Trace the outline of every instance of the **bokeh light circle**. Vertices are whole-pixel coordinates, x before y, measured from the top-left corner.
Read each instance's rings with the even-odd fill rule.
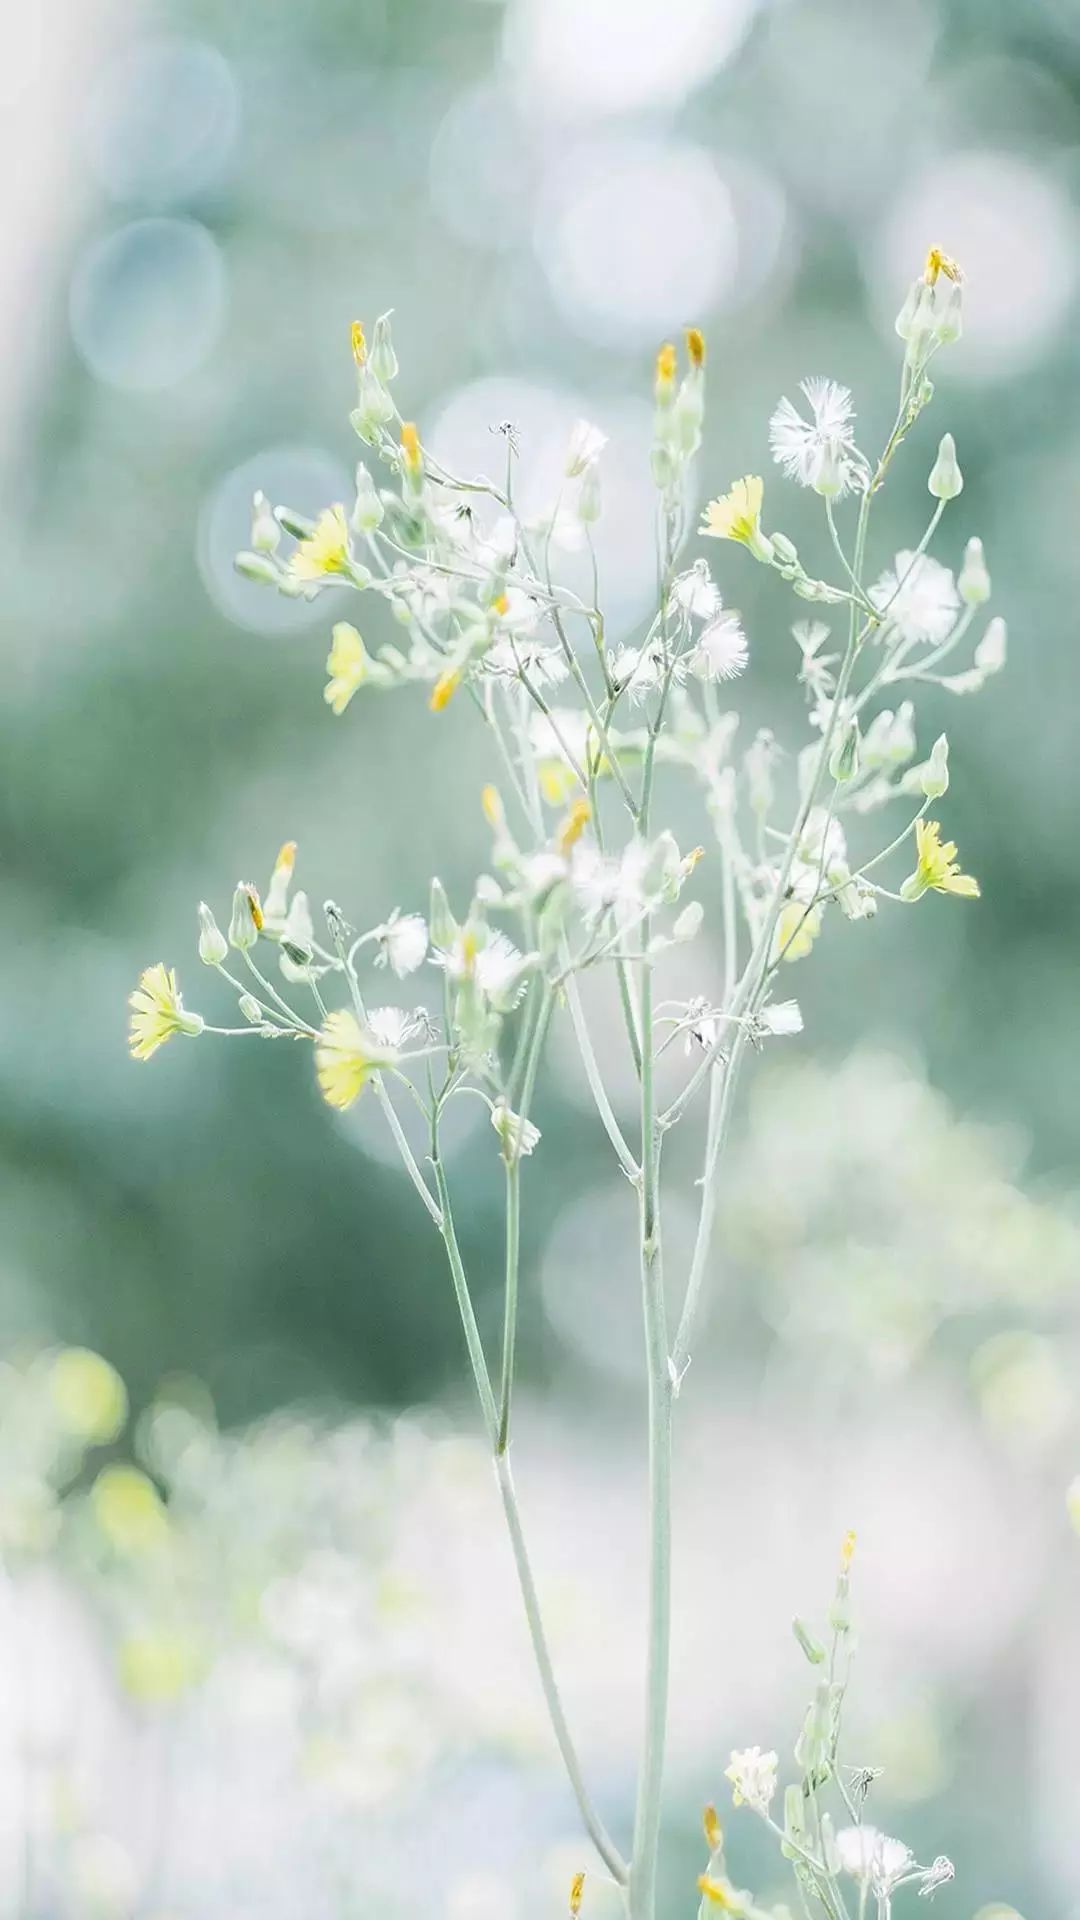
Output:
[[[541,1291],[547,1320],[574,1357],[599,1372],[627,1380],[640,1378],[642,1366],[640,1321],[635,1311],[640,1256],[638,1215],[633,1193],[623,1180],[592,1186],[559,1211],[544,1251],[541,1268]],[[661,1214],[666,1260],[672,1274],[686,1274],[692,1256],[697,1216],[692,1200],[674,1192],[665,1196]]]
[[[1018,156],[988,149],[939,156],[903,190],[867,253],[866,272],[883,332],[891,333],[893,319],[908,285],[920,270],[929,245],[939,245],[961,262],[965,275],[965,331],[962,343],[948,351],[947,370],[960,379],[983,380],[1008,376],[1038,361],[1063,323],[1074,300],[1077,286],[1077,221],[1064,190],[1044,172]]]
[[[608,0],[519,0],[508,17],[506,40],[507,67],[547,112],[578,113],[589,116],[674,104],[705,82],[739,49],[755,13],[755,0],[668,0],[660,16],[652,0],[624,0],[616,7]]]
[[[155,217],[132,222],[91,243],[76,266],[70,290],[70,323],[75,346],[90,371],[102,382],[127,391],[155,392],[172,386],[199,367],[214,346],[225,316],[227,289],[225,262],[218,243],[203,225],[187,219]]]
[[[511,96],[505,88],[489,81],[462,91],[452,102],[435,133],[431,148],[430,187],[432,202],[447,228],[471,245],[498,250],[519,246],[522,211],[531,198],[533,166]]]
[[[89,160],[105,191],[116,199],[167,205],[202,189],[219,176],[234,150],[240,121],[239,95],[231,66],[216,48],[201,40],[164,35],[144,41],[109,64],[92,95],[86,118],[85,142]]]
[[[601,135],[580,143],[552,169],[542,191],[535,242],[556,302],[578,334],[606,345],[641,347],[721,303],[732,292],[738,268],[738,229],[731,195],[705,149],[652,136]]]
[[[221,478],[208,497],[201,512],[197,540],[197,563],[206,590],[221,613],[235,625],[263,634],[290,634],[322,623],[328,634],[333,620],[341,617],[341,598],[335,594],[312,601],[284,598],[271,587],[244,578],[235,571],[235,554],[249,545],[253,493],[261,489],[274,504],[284,504],[312,517],[330,503],[349,500],[352,481],[341,461],[320,448],[280,444],[257,452]]]

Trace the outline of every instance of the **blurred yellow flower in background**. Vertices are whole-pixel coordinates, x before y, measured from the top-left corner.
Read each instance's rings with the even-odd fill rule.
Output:
[[[347,622],[339,622],[332,628],[332,646],[326,662],[328,680],[323,696],[335,715],[341,715],[345,711],[355,692],[368,676],[369,660],[364,643],[357,629]]]

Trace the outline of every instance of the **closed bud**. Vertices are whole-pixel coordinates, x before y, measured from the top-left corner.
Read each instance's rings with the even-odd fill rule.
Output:
[[[244,992],[240,997],[238,1004],[239,1010],[242,1016],[253,1025],[262,1025],[264,1017],[263,1012],[258,1001],[249,993]]]
[[[784,1827],[785,1843],[781,1849],[788,1858],[797,1857],[797,1850],[806,1850],[809,1838],[806,1820],[806,1800],[801,1786],[793,1783],[786,1788],[784,1796]]]
[[[673,343],[668,342],[663,345],[658,352],[655,365],[654,398],[658,407],[665,408],[671,405],[674,398],[677,369],[677,352]]]
[[[350,522],[353,531],[362,534],[374,532],[383,521],[385,509],[373,480],[366,466],[361,461],[356,469],[356,498]]]
[[[935,742],[929,759],[921,773],[921,785],[923,794],[929,799],[933,800],[941,797],[947,791],[949,783],[948,760],[948,743],[946,735],[942,733]]]
[[[991,595],[991,580],[986,566],[982,540],[972,536],[965,548],[963,564],[957,580],[959,595],[966,605],[975,606],[985,603]]]
[[[435,947],[446,948],[451,946],[458,931],[458,925],[450,909],[448,899],[441,882],[436,876],[431,883],[429,913],[429,925],[431,942]]]
[[[915,322],[921,301],[924,283],[921,278],[914,281],[910,286],[895,321],[895,330],[899,337],[906,342],[910,340],[915,327]]]
[[[251,540],[251,546],[256,552],[273,554],[280,542],[281,529],[265,494],[257,490],[253,498]]]
[[[368,356],[368,363],[373,373],[381,383],[387,384],[395,378],[399,370],[398,359],[393,345],[390,325],[392,310],[388,310],[376,320]]]
[[[779,531],[770,536],[772,544],[775,560],[782,565],[794,567],[798,565],[798,554],[794,543],[785,535]]]
[[[242,551],[235,556],[234,565],[236,572],[244,577],[260,583],[277,586],[281,584],[283,577],[273,559],[263,553],[248,551]]]
[[[937,338],[941,344],[952,344],[961,338],[963,329],[962,312],[962,286],[958,279],[948,283],[944,301],[940,305],[936,328]]]
[[[827,1872],[835,1878],[841,1870],[841,1859],[836,1843],[835,1830],[832,1818],[828,1811],[821,1815],[820,1834],[822,1856]]]
[[[692,940],[699,933],[704,917],[704,909],[701,901],[693,901],[686,906],[676,918],[672,930],[674,941],[682,943]]]
[[[673,430],[676,443],[684,457],[692,457],[700,448],[705,406],[704,376],[700,369],[693,367],[679,388],[673,411]]]
[[[767,729],[760,729],[744,758],[744,769],[747,779],[749,800],[752,811],[761,819],[765,819],[772,807],[774,796],[773,767],[775,756],[775,743],[773,734]]]
[[[842,731],[830,754],[829,767],[830,776],[839,783],[845,783],[855,777],[859,770],[859,732],[857,722],[853,719]]]
[[[577,507],[578,517],[584,525],[594,524],[601,518],[601,484],[598,466],[594,463],[587,468],[582,478],[578,496]]]
[[[1005,665],[1007,654],[1007,628],[1004,620],[999,615],[990,621],[983,637],[976,647],[974,655],[975,666],[984,674],[996,673]]]
[[[653,445],[650,456],[650,465],[654,483],[659,490],[664,491],[670,487],[677,473],[677,463],[671,449],[659,440]]]
[[[814,490],[823,498],[834,498],[842,492],[846,482],[842,449],[838,441],[829,439],[822,451],[813,480]]]
[[[255,945],[263,924],[263,916],[258,894],[253,885],[240,882],[235,891],[228,937],[230,946],[240,951],[246,951]]]
[[[274,510],[274,516],[279,526],[287,533],[299,540],[309,540],[315,529],[315,523],[309,518],[286,506],[278,505]]]
[[[268,930],[272,930],[283,922],[288,911],[288,896],[295,864],[296,843],[292,841],[283,844],[278,852],[268,888],[262,904],[263,922]]]
[[[212,966],[219,966],[227,956],[228,948],[226,939],[217,925],[212,912],[206,903],[200,903],[198,910],[199,924],[198,955],[203,963]]]
[[[816,1691],[814,1700],[807,1712],[794,1753],[796,1763],[806,1775],[813,1777],[820,1775],[827,1761],[830,1733],[830,1709],[831,1697],[828,1683],[821,1683]]]
[[[942,501],[948,501],[957,497],[963,489],[963,477],[957,461],[955,443],[951,433],[946,433],[941,439],[936,460],[929,476],[927,484],[931,495]]]
[[[813,1665],[820,1665],[825,1661],[826,1655],[824,1647],[820,1644],[801,1620],[797,1617],[792,1620],[792,1631],[807,1660]]]
[[[350,415],[350,422],[359,436],[369,444],[377,444],[380,437],[380,430],[393,418],[394,408],[392,399],[368,362],[360,371],[357,406]]]

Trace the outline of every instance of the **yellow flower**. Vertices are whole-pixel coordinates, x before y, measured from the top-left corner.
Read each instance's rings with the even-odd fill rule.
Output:
[[[711,1853],[717,1853],[723,1845],[723,1830],[714,1804],[710,1803],[705,1808],[703,1812],[703,1827],[706,1841]]]
[[[117,1437],[127,1417],[128,1401],[126,1390],[120,1375],[102,1356],[86,1348],[69,1347],[59,1352],[52,1362],[49,1372],[50,1397],[65,1432],[96,1445],[106,1444]]]
[[[567,854],[580,838],[591,817],[592,809],[587,799],[579,795],[571,804],[557,834],[557,843],[560,853]]]
[[[572,1877],[569,1899],[569,1912],[573,1920],[579,1915],[581,1907],[585,1880],[585,1871],[579,1871]]]
[[[773,941],[772,964],[782,959],[791,963],[807,956],[821,927],[822,915],[820,906],[809,908],[802,902],[792,900],[785,905],[778,918]]]
[[[289,562],[289,570],[295,579],[313,581],[345,571],[350,558],[349,534],[343,505],[337,504],[321,512],[311,534],[299,543]]]
[[[925,282],[931,286],[935,284],[940,274],[944,273],[947,278],[955,282],[960,282],[963,278],[962,271],[957,262],[937,247],[931,247],[927,256],[924,273]]]
[[[699,369],[704,366],[706,354],[705,338],[701,330],[696,327],[688,327],[685,333],[687,351],[692,367]]]
[[[939,822],[920,819],[916,821],[917,863],[915,872],[902,882],[901,895],[907,901],[918,900],[928,889],[970,898],[978,898],[981,890],[975,878],[960,871],[957,859],[957,847],[955,842],[941,842]]]
[[[403,461],[406,470],[414,479],[420,476],[423,470],[423,458],[417,426],[414,422],[407,421],[402,424],[401,435],[401,446]]]
[[[573,770],[564,760],[551,758],[540,761],[537,769],[541,790],[545,801],[552,806],[562,805],[569,800],[580,784]]]
[[[154,1483],[137,1468],[117,1462],[106,1467],[98,1475],[91,1490],[91,1503],[98,1526],[114,1548],[123,1553],[134,1555],[158,1551],[168,1542],[170,1527],[167,1512]]]
[[[655,369],[654,396],[658,404],[663,405],[670,402],[674,396],[675,382],[677,371],[677,352],[673,343],[667,341],[659,350],[656,358]]]
[[[121,1684],[134,1699],[145,1704],[164,1704],[179,1698],[200,1676],[204,1663],[194,1642],[176,1633],[152,1630],[132,1634],[122,1642],[119,1651],[119,1672]]]
[[[363,324],[357,320],[351,324],[350,337],[353,356],[356,365],[359,369],[364,365],[367,355],[367,350]]]
[[[435,682],[429,700],[429,707],[432,712],[441,712],[447,706],[460,685],[462,677],[460,669],[452,668],[443,672]]]
[[[705,1902],[733,1915],[740,1915],[746,1912],[746,1896],[735,1889],[727,1879],[720,1879],[704,1874],[698,1877],[697,1887]]]
[[[204,1024],[201,1016],[184,1010],[174,970],[159,962],[143,971],[137,988],[130,996],[131,1015],[129,1038],[130,1052],[135,1059],[147,1059],[175,1033],[183,1033],[193,1037],[202,1032]]]
[[[347,622],[334,624],[332,631],[332,646],[326,662],[326,669],[329,677],[323,695],[335,715],[342,715],[355,692],[368,676],[370,662],[362,639],[356,628]]]
[[[708,503],[700,533],[714,537],[731,539],[753,547],[762,537],[760,527],[760,515],[763,499],[763,482],[759,476],[745,476],[734,483],[727,494]]]
[[[365,1033],[352,1011],[338,1010],[328,1015],[315,1043],[315,1062],[320,1089],[327,1103],[340,1110],[348,1109],[359,1096],[372,1073],[385,1066],[392,1065],[397,1057],[392,1049],[380,1047],[371,1034]]]
[[[856,1533],[852,1530],[848,1530],[845,1534],[841,1546],[840,1562],[842,1574],[849,1573],[854,1555],[856,1544]]]
[[[288,913],[288,894],[295,866],[297,843],[289,840],[280,847],[275,862],[269,886],[261,906],[262,925],[274,929],[283,925]],[[256,925],[256,931],[261,931],[263,927]]]

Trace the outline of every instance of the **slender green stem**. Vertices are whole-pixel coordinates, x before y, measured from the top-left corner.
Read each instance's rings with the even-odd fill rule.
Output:
[[[496,1456],[496,1474],[536,1663],[549,1716],[564,1765],[586,1829],[598,1853],[614,1879],[621,1886],[626,1886],[628,1878],[627,1865],[592,1803],[585,1785],[555,1677],[545,1633],[534,1579],[524,1538],[508,1454],[504,1453]]]
[[[440,1207],[440,1231],[445,1246],[474,1380],[489,1441],[495,1449],[498,1423],[496,1404],[450,1206],[450,1198],[443,1165],[438,1148],[437,1108],[433,1128],[432,1158]]]
[[[660,1134],[657,1124],[654,1082],[655,1045],[652,964],[647,956],[642,963],[639,997],[642,1047],[640,1095],[641,1128],[640,1263],[648,1400],[648,1517],[649,1555],[645,1725],[638,1780],[629,1893],[629,1920],[655,1920],[657,1875],[670,1675],[672,1526],[671,1507],[673,1393],[664,1290],[660,1214]],[[669,665],[647,743],[638,821],[643,837],[649,834],[656,746],[673,674]],[[672,528],[667,524],[662,552],[659,624],[665,636],[673,546]],[[651,922],[645,918],[642,943],[646,957],[650,949]]]
[[[515,1358],[520,1258],[520,1158],[515,1152],[505,1161],[505,1261],[502,1365],[496,1450],[500,1456],[508,1449]]]
[[[555,1738],[586,1829],[609,1872],[620,1885],[626,1885],[629,1870],[589,1797],[556,1680],[511,1472],[509,1454],[498,1447],[498,1412],[455,1228],[448,1186],[439,1150],[439,1105],[436,1101],[432,1122],[432,1157],[441,1209],[441,1235],[445,1246],[485,1429],[492,1448],[497,1480],[537,1670]]]
[[[716,1172],[726,1139],[741,1065],[749,1037],[747,1028],[740,1028],[725,1068],[718,1061],[712,1068],[700,1211],[685,1298],[671,1357],[671,1370],[676,1381],[680,1380],[690,1359],[692,1340],[699,1311],[703,1284],[709,1261],[718,1203],[718,1187]]]
[[[672,1379],[669,1362],[659,1209],[659,1142],[654,1103],[651,965],[644,962],[641,995],[643,1042],[641,1094],[642,1134],[642,1170],[640,1208],[642,1297],[646,1352],[648,1403],[649,1573],[645,1730],[639,1773],[629,1894],[630,1920],[654,1920],[669,1684],[671,1616],[671,1451]]]
[[[520,1104],[517,1138],[504,1153],[506,1189],[504,1326],[497,1440],[497,1450],[501,1455],[508,1447],[515,1358],[520,1262],[520,1170],[522,1155],[522,1142],[534,1091],[539,1062],[548,1026],[553,995],[546,985],[537,1004],[526,1062]]]
[[[563,988],[585,1074],[599,1115],[624,1172],[631,1181],[636,1183],[640,1175],[640,1170],[612,1108],[601,1076],[574,974],[570,971],[564,975]],[[569,952],[564,949],[561,959],[564,966],[569,966]]]

